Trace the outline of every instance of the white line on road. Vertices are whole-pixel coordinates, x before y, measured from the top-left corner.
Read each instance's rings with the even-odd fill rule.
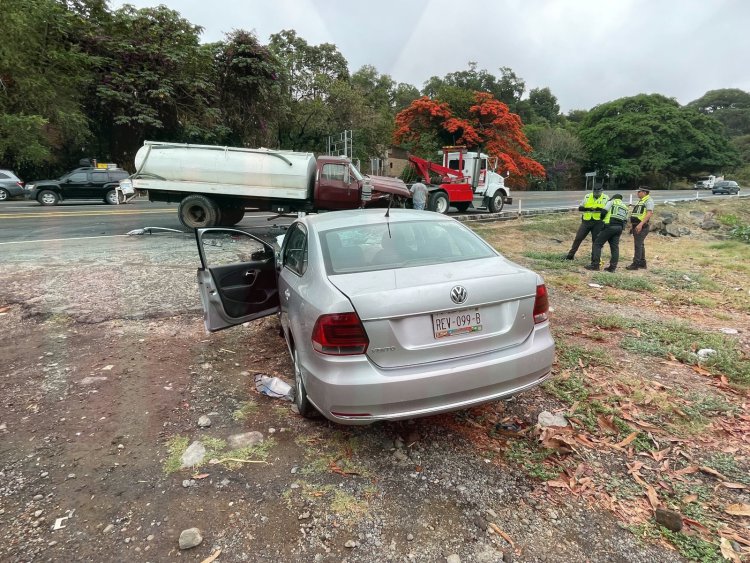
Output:
[[[99,238],[114,238],[127,237],[130,235],[104,235],[102,236],[78,237],[65,238],[36,240],[18,241],[0,242],[0,245],[25,244],[28,243],[39,243],[62,242],[74,240],[101,239]]]

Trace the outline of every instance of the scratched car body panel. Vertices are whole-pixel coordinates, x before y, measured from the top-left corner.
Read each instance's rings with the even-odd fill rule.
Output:
[[[329,419],[346,424],[364,424],[379,420],[397,420],[455,410],[505,397],[536,386],[549,376],[554,356],[554,344],[549,327],[547,295],[541,276],[508,260],[460,222],[431,212],[374,209],[345,211],[301,217],[289,228],[280,251],[238,229],[205,229],[195,232],[203,266],[198,273],[207,330],[217,330],[277,312],[295,368],[295,399],[304,415],[307,402]],[[241,236],[250,242],[242,252],[238,251]],[[225,255],[213,266],[208,254]],[[217,247],[213,239],[225,241]]]

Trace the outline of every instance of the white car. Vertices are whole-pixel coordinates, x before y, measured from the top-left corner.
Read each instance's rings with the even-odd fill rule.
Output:
[[[277,313],[294,366],[295,402],[303,417],[318,411],[331,420],[343,424],[365,424],[380,420],[406,419],[456,410],[514,395],[542,383],[550,375],[554,356],[554,344],[549,325],[547,291],[541,276],[504,258],[475,233],[457,221],[434,212],[372,209],[333,212],[299,218],[290,226],[277,259],[270,245],[239,229],[213,228],[195,231],[202,265],[197,273],[207,329],[213,331]]]

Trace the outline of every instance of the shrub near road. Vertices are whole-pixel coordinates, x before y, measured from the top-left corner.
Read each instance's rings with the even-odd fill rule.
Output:
[[[255,371],[289,379],[292,368],[273,319],[214,334],[204,334],[195,282],[195,243],[191,235],[118,238],[115,252],[110,239],[72,241],[51,251],[38,245],[17,245],[0,261],[0,318],[14,342],[0,348],[3,394],[0,424],[0,560],[174,560],[181,530],[199,527],[204,542],[182,555],[199,561],[221,552],[220,561],[274,560],[295,561],[439,561],[456,554],[463,561],[679,561],[682,555],[698,562],[748,556],[748,417],[749,245],[731,233],[750,224],[740,199],[731,200],[656,208],[678,213],[674,223],[692,232],[679,238],[648,236],[649,270],[611,275],[584,271],[589,245],[574,264],[562,259],[579,220],[575,215],[542,216],[477,227],[508,256],[543,273],[550,288],[558,350],[555,377],[543,388],[477,409],[409,422],[350,428],[300,418],[284,402],[256,394],[252,382]],[[570,427],[536,429],[537,416],[544,410],[567,417]],[[207,454],[195,467],[181,469],[183,454],[199,440]],[[705,232],[692,221],[711,212],[719,228]],[[622,238],[623,261],[632,255],[632,238]],[[655,524],[656,507],[661,519],[679,532]],[[197,425],[205,414],[212,422],[207,428]]]
[[[511,465],[521,462],[527,473],[539,482],[534,495],[554,504],[568,497],[584,498],[591,506],[606,507],[642,538],[669,544],[690,559],[705,561],[746,558],[750,555],[750,409],[750,246],[743,234],[750,224],[750,210],[740,199],[729,203],[699,202],[657,207],[656,217],[667,211],[676,215],[675,222],[686,234],[678,239],[652,234],[647,239],[648,271],[594,274],[583,269],[587,257],[585,252],[574,265],[562,259],[567,245],[573,237],[577,218],[543,217],[478,228],[507,255],[540,272],[551,289],[552,319],[558,348],[556,377],[545,385],[546,394],[537,401],[568,417],[569,427],[537,429],[495,407],[473,411],[468,417],[472,424],[458,426]],[[621,259],[625,264],[633,252],[631,236],[621,238]],[[696,217],[705,225],[706,214],[711,214],[722,227],[706,231],[699,227]],[[673,531],[655,522],[657,509],[660,522],[672,523]]]

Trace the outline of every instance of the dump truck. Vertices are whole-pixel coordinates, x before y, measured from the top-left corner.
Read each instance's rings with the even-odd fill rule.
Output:
[[[147,193],[149,200],[178,204],[178,219],[188,229],[218,226],[232,226],[241,221],[247,209],[284,213],[325,211],[384,205],[404,206],[410,195],[405,183],[399,179],[361,174],[349,159],[336,156],[316,156],[307,153],[260,148],[256,149],[146,141],[135,156],[135,173],[119,184],[123,202],[132,193]]]

